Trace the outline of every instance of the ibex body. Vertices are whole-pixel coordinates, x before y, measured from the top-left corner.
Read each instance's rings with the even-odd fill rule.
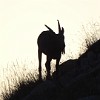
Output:
[[[46,66],[47,74],[47,78],[50,78],[50,72],[51,66],[50,68],[50,63],[52,59],[56,59],[56,70],[58,73],[58,67],[61,56],[62,55],[60,54],[65,52],[65,48],[64,35],[64,30],[63,26],[62,28],[60,28],[60,24],[58,20],[58,25],[59,33],[57,34],[50,28],[46,25],[45,26],[50,30],[46,31],[43,31],[39,36],[37,41],[38,45],[38,52],[39,66],[39,78],[41,78],[41,68],[42,54],[43,53],[47,56],[47,60],[45,66]]]

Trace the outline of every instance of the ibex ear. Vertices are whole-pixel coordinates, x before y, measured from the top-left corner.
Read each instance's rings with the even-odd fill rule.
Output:
[[[64,33],[64,28],[62,26],[62,30],[61,31],[63,35]]]

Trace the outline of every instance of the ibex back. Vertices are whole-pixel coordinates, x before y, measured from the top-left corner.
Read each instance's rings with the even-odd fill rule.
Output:
[[[42,54],[43,53],[47,56],[47,60],[45,66],[46,66],[47,74],[47,78],[50,78],[50,72],[51,66],[50,68],[50,63],[52,59],[56,59],[56,72],[58,72],[58,67],[61,56],[61,53],[65,53],[65,49],[64,34],[64,30],[63,26],[61,29],[60,24],[58,20],[58,29],[59,31],[57,35],[51,28],[46,25],[45,26],[50,30],[44,31],[39,35],[37,42],[38,46],[38,52],[39,66],[39,79],[43,78],[42,77],[41,72],[42,67],[41,69]]]

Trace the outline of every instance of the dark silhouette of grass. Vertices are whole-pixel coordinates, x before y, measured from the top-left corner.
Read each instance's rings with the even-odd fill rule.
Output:
[[[28,81],[27,82],[27,83],[23,81],[23,82],[20,83],[20,85],[17,90],[13,91],[13,93],[9,95],[7,94],[5,94],[5,96],[4,100],[22,100],[22,97],[23,99],[26,95],[30,94],[28,93],[34,89],[34,87],[35,87],[39,84],[43,82],[43,80],[39,81],[41,80],[36,80],[34,81],[30,80]]]
[[[23,81],[23,82],[20,83],[20,85],[17,90],[12,93],[13,94],[7,95],[5,96],[5,100],[25,100],[22,98],[24,98],[28,95],[30,96],[31,91],[33,91],[36,87],[41,86],[45,86],[45,84],[46,83],[47,83],[46,85],[50,83],[52,85],[51,83],[53,83],[55,86],[52,88],[47,89],[44,93],[39,94],[35,95],[34,94],[32,99],[31,96],[29,100],[78,100],[78,98],[81,98],[87,96],[99,96],[100,94],[100,88],[98,88],[100,81],[100,65],[99,67],[100,59],[98,58],[98,54],[100,54],[100,40],[98,40],[92,45],[90,46],[89,44],[89,47],[85,53],[78,58],[80,59],[73,60],[69,60],[65,62],[59,66],[59,75],[60,76],[56,77],[56,72],[54,72],[50,80],[42,80],[40,81],[39,79],[34,81],[28,81],[27,83]],[[80,58],[87,58],[87,53],[92,51],[96,56],[96,61],[91,62],[91,65],[89,65],[89,68],[85,66],[81,66]],[[40,85],[43,84],[44,84],[44,85]],[[38,91],[40,91],[39,89]]]
[[[96,54],[98,54],[100,51],[100,39],[96,41],[92,44],[89,43],[91,42],[87,42],[89,40],[86,40],[87,45],[86,44],[87,48],[86,52],[79,57],[79,59],[85,57],[88,53],[89,52],[91,51],[95,53]]]

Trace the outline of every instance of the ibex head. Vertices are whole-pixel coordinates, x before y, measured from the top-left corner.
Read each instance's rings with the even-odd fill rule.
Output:
[[[61,53],[64,54],[65,54],[65,49],[64,36],[64,28],[62,27],[60,27],[59,19],[58,21],[57,19],[58,23],[58,36],[57,34],[59,41],[60,46],[61,44]],[[45,25],[49,30],[51,33],[52,34],[56,34],[49,26]]]
[[[58,34],[62,34],[63,36],[64,32],[64,28],[62,27],[60,27],[59,19],[58,21],[57,19],[58,23]],[[49,26],[45,25],[49,30],[51,32],[55,33]]]

